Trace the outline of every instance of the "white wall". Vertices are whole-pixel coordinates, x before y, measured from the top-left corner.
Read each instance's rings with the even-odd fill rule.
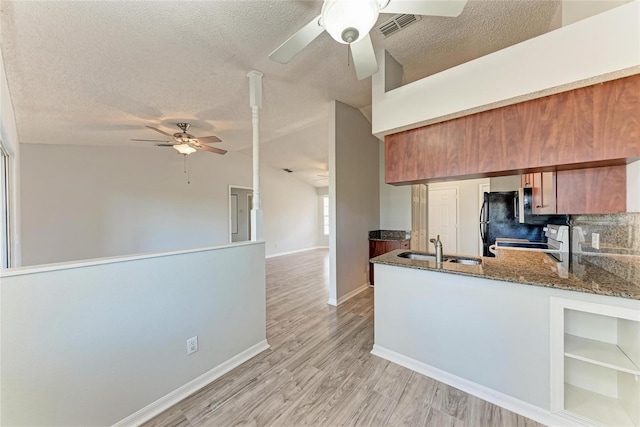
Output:
[[[411,230],[411,186],[393,186],[385,183],[385,167],[384,140],[379,141],[379,172],[380,204],[380,229],[387,230]],[[403,73],[403,68],[388,52],[384,51],[384,84],[383,91],[389,91],[397,88],[402,85]]]
[[[482,179],[475,179],[428,184],[428,190],[448,188],[458,188],[458,253],[462,254],[478,256],[482,255],[479,251],[480,244],[479,225],[479,186],[482,184],[489,184],[490,180],[487,177]],[[491,191],[494,191],[492,186]]]
[[[629,2],[633,0],[562,0],[562,26],[569,25],[573,23],[601,13]]]
[[[146,252],[173,250],[228,243],[229,236],[228,184],[251,186],[251,158],[231,151],[223,157],[200,151],[187,157],[191,184],[187,184],[187,176],[183,171],[183,158],[170,149],[143,147],[100,147],[21,144],[23,265],[29,265]],[[282,172],[263,165],[261,169],[262,205],[264,212],[264,235],[267,255],[317,246],[317,197],[314,188]]]
[[[378,229],[380,224],[379,185],[379,141],[371,135],[371,124],[359,110],[337,101],[332,101],[329,106],[329,158],[330,182],[329,186],[331,219],[330,240],[330,296],[329,303],[336,305],[345,297],[368,283],[368,231]]]
[[[411,231],[411,185],[399,186],[394,186],[385,183],[385,168],[384,141],[379,141],[379,168],[380,206],[380,229],[387,230],[402,230]]]
[[[266,348],[265,256],[263,243],[244,243],[233,246],[150,256],[62,266],[50,269],[5,270],[1,273],[1,386],[2,412],[1,425],[85,426],[112,425],[246,351],[256,353]],[[187,357],[185,340],[198,335],[199,351]]]
[[[636,73],[640,70],[640,0],[635,0],[630,3],[512,46],[387,92],[385,92],[385,56],[383,51],[377,55],[381,70],[372,76],[372,113],[373,133],[379,137],[392,133],[481,111],[594,83]]]
[[[640,212],[640,161],[636,161],[627,165],[627,212]]]

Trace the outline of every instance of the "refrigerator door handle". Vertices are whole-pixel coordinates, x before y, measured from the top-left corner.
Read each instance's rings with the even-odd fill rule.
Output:
[[[489,221],[484,221],[484,215],[486,204],[486,200],[484,200],[482,205],[480,213],[479,224],[481,240],[485,242],[485,234],[486,225]]]

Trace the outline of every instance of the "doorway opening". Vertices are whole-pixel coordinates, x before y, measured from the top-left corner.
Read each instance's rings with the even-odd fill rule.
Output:
[[[247,187],[231,185],[229,187],[229,242],[239,242],[251,240],[251,214],[253,195],[253,191],[251,187]]]

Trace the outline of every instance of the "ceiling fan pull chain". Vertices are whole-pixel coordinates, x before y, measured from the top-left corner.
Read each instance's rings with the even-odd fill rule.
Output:
[[[184,173],[187,174],[187,183],[190,184],[190,176],[188,170],[187,159],[187,155],[185,154],[183,154],[184,158]]]
[[[347,44],[347,64],[349,68],[350,66],[350,44]]]

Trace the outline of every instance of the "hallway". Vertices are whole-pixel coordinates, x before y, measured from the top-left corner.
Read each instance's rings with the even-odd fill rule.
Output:
[[[286,426],[309,425],[328,426],[345,425],[400,426],[537,426],[537,423],[407,369],[370,354],[373,343],[373,289],[370,288],[336,308],[328,305],[329,250],[321,249],[267,259],[267,338],[271,348],[233,370],[150,421],[145,426],[182,426],[277,425]]]

